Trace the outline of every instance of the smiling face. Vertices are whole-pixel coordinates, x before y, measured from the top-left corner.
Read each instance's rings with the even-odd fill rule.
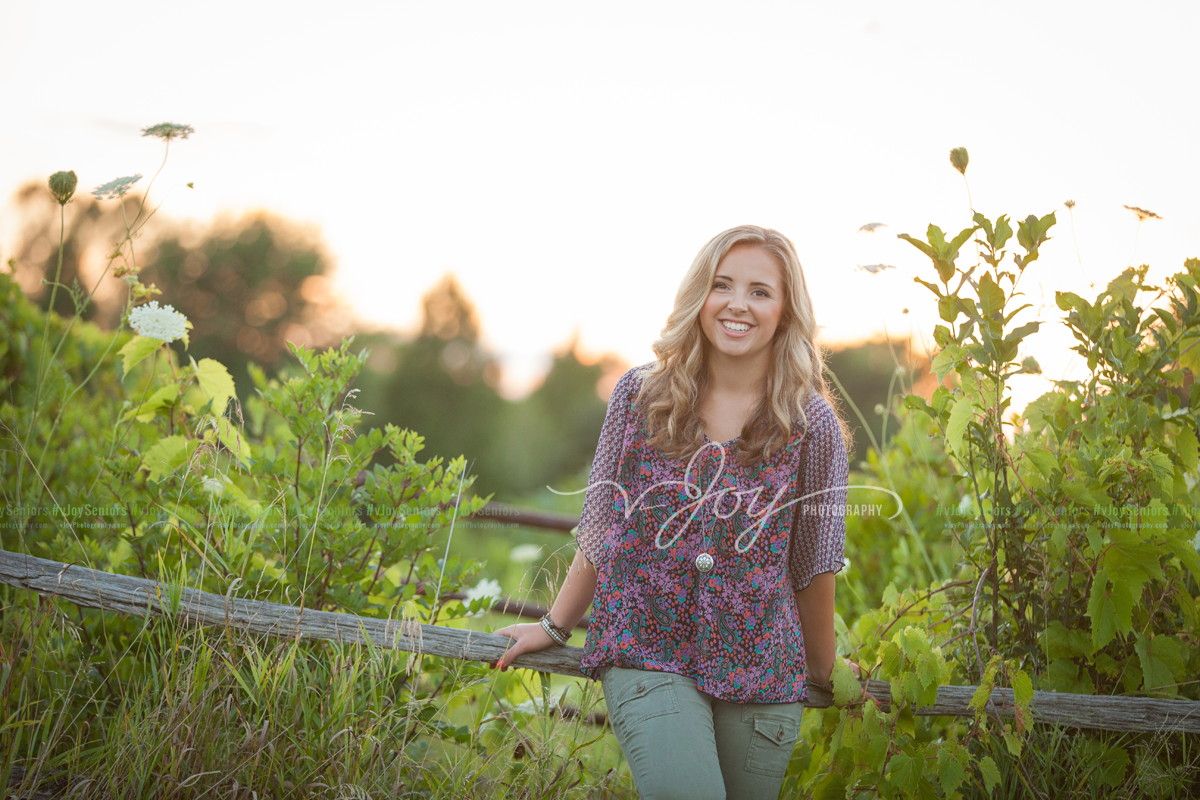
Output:
[[[700,312],[700,324],[705,336],[714,349],[713,356],[743,361],[769,358],[771,344],[784,310],[782,269],[770,253],[757,245],[737,245],[729,250],[719,263],[707,298]]]

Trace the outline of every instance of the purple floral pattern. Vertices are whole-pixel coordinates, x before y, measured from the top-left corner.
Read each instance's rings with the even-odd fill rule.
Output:
[[[844,512],[848,464],[836,417],[824,399],[814,394],[805,408],[810,430],[795,432],[783,448],[757,464],[743,467],[733,457],[735,439],[720,445],[708,441],[690,462],[669,459],[647,443],[644,413],[633,406],[642,373],[650,364],[627,371],[613,391],[593,466],[577,538],[581,548],[599,574],[581,670],[592,677],[604,665],[670,672],[695,678],[701,691],[733,703],[789,703],[806,698],[803,637],[792,594],[820,573],[843,568]],[[713,568],[705,573],[696,568],[696,557],[703,552],[713,556]]]

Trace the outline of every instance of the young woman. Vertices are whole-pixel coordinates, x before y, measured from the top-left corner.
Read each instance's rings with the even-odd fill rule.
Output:
[[[658,360],[626,372],[612,393],[592,469],[577,536],[578,550],[554,605],[540,624],[517,624],[497,631],[513,641],[498,665],[503,669],[520,654],[563,643],[590,605],[593,609],[582,664],[583,673],[601,680],[612,725],[642,798],[776,798],[798,733],[808,684],[828,684],[834,663],[834,586],[843,561],[848,434],[825,386],[812,306],[792,242],[772,229],[740,225],[708,241],[683,279],[661,338],[652,345]]]

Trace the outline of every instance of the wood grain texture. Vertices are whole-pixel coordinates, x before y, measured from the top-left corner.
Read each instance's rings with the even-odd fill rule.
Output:
[[[375,619],[223,596],[131,576],[122,576],[0,550],[0,582],[68,600],[78,605],[140,616],[174,617],[188,624],[226,628],[246,633],[296,639],[364,643],[369,640],[380,647],[457,659],[493,662],[505,652],[508,638],[493,634],[399,621]],[[1118,731],[1154,731],[1200,733],[1200,702],[1119,696],[1097,696],[1035,691],[1031,712],[1036,720],[1069,727]],[[516,659],[512,666],[584,678],[579,668],[583,649],[566,645],[524,655]],[[973,716],[969,705],[975,686],[941,686],[935,705],[914,711],[921,716]],[[987,712],[992,716],[1013,717],[1014,700],[1011,689],[994,689]],[[892,689],[886,681],[863,681],[863,702],[874,700],[889,710]],[[831,693],[811,687],[807,707],[822,708],[834,705]]]

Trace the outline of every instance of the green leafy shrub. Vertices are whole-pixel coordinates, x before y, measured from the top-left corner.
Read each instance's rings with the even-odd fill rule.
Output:
[[[296,364],[277,380],[251,369],[255,392],[243,408],[228,370],[215,359],[186,359],[188,321],[149,299],[156,291],[141,282],[130,244],[139,229],[135,218],[110,259],[129,288],[123,320],[138,331],[104,332],[80,319],[83,293],[70,292],[77,311],[72,319],[38,312],[8,275],[0,275],[0,491],[4,499],[3,549],[212,591],[409,622],[445,622],[486,608],[490,600],[447,601],[481,566],[470,558],[449,557],[445,531],[453,520],[479,510],[488,499],[474,496],[465,458],[419,460],[422,436],[393,426],[361,432],[352,385],[367,356],[350,350],[352,339],[322,353],[291,347]],[[533,693],[521,677],[490,675],[481,664],[317,643],[272,642],[184,629],[172,622],[105,614],[0,586],[0,783],[22,766],[27,789],[51,776],[90,777],[92,794],[236,795],[249,784],[261,795],[316,795],[332,786],[485,796],[498,785],[534,786],[539,795],[572,781],[612,782],[610,752],[593,771],[578,742],[596,735],[539,716],[538,731],[516,711]],[[519,743],[530,759],[513,767],[507,757]],[[136,180],[115,181],[122,198]],[[509,724],[482,725],[494,715]]]
[[[869,473],[899,490],[916,523],[850,520],[848,537],[850,560],[905,578],[933,573],[938,579],[924,588],[882,589],[880,607],[862,613],[841,636],[840,647],[874,676],[891,682],[890,712],[859,692],[846,667],[834,671],[837,694],[846,707],[812,714],[806,728],[808,751],[794,758],[788,784],[824,796],[920,797],[1034,793],[1028,775],[1039,775],[1037,790],[1089,796],[1118,787],[1150,797],[1184,791],[1197,776],[1196,757],[1183,735],[1062,733],[1030,720],[1034,689],[1108,694],[1124,693],[1197,699],[1200,689],[1193,678],[1200,670],[1196,496],[1200,353],[1200,261],[1192,259],[1160,287],[1147,284],[1145,266],[1127,269],[1092,302],[1061,292],[1057,299],[1091,374],[1086,381],[1059,381],[1020,416],[1010,414],[1012,376],[1041,371],[1035,359],[1021,354],[1025,340],[1037,332],[1042,321],[1023,319],[1018,284],[1048,238],[1055,215],[1030,216],[1013,227],[1005,215],[992,220],[976,212],[973,225],[951,238],[931,224],[923,240],[901,235],[930,258],[937,280],[916,279],[935,295],[942,322],[933,334],[940,349],[932,365],[940,384],[929,401],[912,394],[904,399],[909,434],[871,458]],[[913,709],[932,704],[938,683],[977,684],[974,720],[913,716]],[[1018,708],[1011,723],[984,714],[989,691],[1001,685],[1014,689]],[[892,543],[911,539],[925,550],[870,547],[869,538],[890,533]],[[975,236],[980,263],[960,267],[960,249]],[[859,599],[874,595],[882,578],[877,572],[874,584],[846,579]],[[1065,759],[1048,761],[1032,743],[1052,742]],[[956,551],[956,559],[938,549],[938,524]],[[926,431],[935,432],[936,447],[917,442]],[[1171,776],[1152,791],[1147,776]],[[958,485],[959,498],[945,497],[950,481]]]

